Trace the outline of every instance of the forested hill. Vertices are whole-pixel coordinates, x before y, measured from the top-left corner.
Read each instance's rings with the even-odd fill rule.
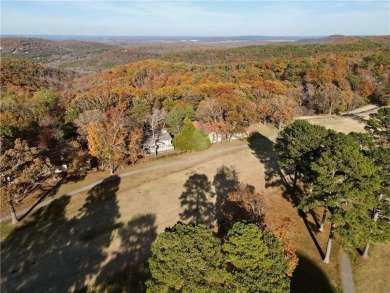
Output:
[[[315,57],[324,52],[338,53],[345,52],[365,52],[387,47],[390,36],[372,40],[365,38],[346,38],[336,39],[328,43],[306,44],[282,44],[278,43],[274,44],[258,46],[252,46],[224,49],[211,49],[204,51],[194,51],[181,52],[173,54],[166,54],[163,60],[200,64],[220,64],[232,62],[236,62],[255,61],[283,57],[295,58],[296,57]]]
[[[318,54],[315,58],[298,57],[294,58],[276,58],[268,60],[254,62],[232,63],[224,65],[195,65],[154,60],[142,61],[120,66],[104,72],[86,76],[74,81],[73,86],[74,99],[73,103],[76,108],[79,101],[85,102],[106,96],[114,96],[131,99],[136,96],[148,99],[152,105],[160,107],[166,103],[182,100],[196,105],[207,97],[217,98],[238,96],[251,101],[274,98],[281,95],[289,98],[299,113],[331,113],[353,109],[366,103],[371,99],[375,99],[376,93],[388,84],[390,69],[390,50],[379,50],[374,53],[361,52],[327,53]]]
[[[49,63],[56,62],[60,63],[64,60],[76,60],[79,58],[84,58],[89,55],[99,54],[114,47],[107,44],[72,40],[64,41],[58,41],[36,38],[6,37],[0,39],[2,49],[1,52],[1,56],[18,58],[30,60],[41,63]]]
[[[309,44],[289,43],[280,43],[229,48],[223,48],[217,43],[212,46],[208,43],[203,42],[147,43],[127,43],[120,46],[106,44],[99,42],[69,41],[57,41],[34,38],[4,38],[0,39],[2,49],[0,53],[0,57],[13,57],[25,59],[59,68],[67,68],[86,73],[100,71],[116,66],[143,60],[156,59],[166,61],[208,65],[223,64],[235,62],[257,61],[281,57],[315,57],[324,52],[338,53],[347,52],[371,52],[375,50],[386,48],[390,42],[390,36],[372,37],[354,37],[335,36],[326,38],[306,40]]]
[[[80,75],[74,72],[67,70],[63,70],[47,67],[30,61],[14,58],[2,58],[0,71],[1,93],[1,97],[2,97],[8,94],[15,95],[30,96],[36,91],[45,89],[48,90],[60,90],[69,82]]]
[[[11,146],[16,138],[27,137],[30,144],[48,148],[57,147],[69,138],[78,138],[76,118],[94,114],[96,110],[105,113],[119,108],[142,122],[154,109],[169,112],[179,104],[201,114],[203,107],[218,104],[223,114],[221,123],[227,132],[234,132],[260,120],[278,125],[287,123],[295,116],[311,114],[332,114],[356,108],[370,102],[388,104],[390,93],[390,51],[384,43],[357,38],[358,42],[334,45],[276,45],[223,49],[201,50],[196,52],[205,59],[218,61],[222,63],[209,65],[148,59],[117,66],[101,72],[81,76],[71,71],[38,64],[28,60],[1,58],[1,123],[0,134],[4,145]],[[184,59],[191,52],[185,52],[169,55],[157,50],[166,59]],[[99,58],[105,54],[116,54],[111,50],[89,55],[91,66],[95,66],[94,58]],[[238,56],[234,62],[229,61],[229,52]],[[111,63],[124,61],[120,59],[109,59]],[[81,59],[81,67],[85,69],[85,59]],[[221,52],[214,56],[208,54],[212,51]],[[256,60],[250,60],[255,54],[260,57]],[[137,118],[137,110],[144,114]]]

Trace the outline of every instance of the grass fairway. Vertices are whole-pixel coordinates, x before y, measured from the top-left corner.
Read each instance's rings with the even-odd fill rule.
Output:
[[[312,124],[315,125],[321,125],[329,129],[331,129],[335,130],[339,132],[349,133],[350,132],[365,132],[364,127],[366,125],[366,121],[363,119],[359,117],[337,117],[333,118],[320,118],[307,120]]]
[[[75,196],[64,196],[54,201],[48,206],[40,209],[16,227],[6,224],[2,225],[2,244],[1,248],[2,264],[1,284],[4,292],[22,292],[51,291],[55,292],[76,291],[85,288],[92,292],[145,292],[144,282],[150,276],[145,261],[150,254],[150,246],[160,233],[168,226],[172,226],[179,220],[186,222],[193,220],[190,206],[186,204],[194,193],[191,187],[199,183],[195,180],[203,180],[202,184],[211,184],[211,191],[207,193],[207,201],[204,206],[215,203],[218,197],[224,196],[229,190],[231,174],[235,173],[240,182],[253,185],[257,191],[264,194],[269,208],[267,213],[270,218],[289,217],[295,225],[291,229],[291,236],[296,245],[300,261],[292,279],[292,292],[341,292],[341,284],[339,268],[340,251],[337,239],[334,243],[330,265],[322,263],[322,255],[326,247],[329,224],[323,233],[316,233],[315,224],[316,215],[311,215],[305,220],[301,217],[288,199],[288,188],[286,184],[290,179],[284,177],[277,163],[272,141],[267,138],[277,134],[276,128],[259,125],[252,129],[260,132],[256,140],[245,147],[243,142],[237,142],[215,146],[212,149],[199,154],[207,154],[216,149],[236,146],[240,147],[225,152],[215,153],[198,161],[191,160],[195,153],[173,158],[168,158],[146,164],[152,166],[162,163],[168,163],[167,167],[122,178],[101,173],[90,174],[84,181],[62,186],[56,196],[92,183],[96,179],[107,178],[104,182]],[[214,222],[206,214],[200,221],[213,226]],[[182,158],[189,159],[182,164],[173,166],[168,164]],[[372,249],[372,259],[375,259],[375,248]],[[355,277],[361,280],[358,269]],[[139,165],[130,170],[146,167]],[[125,173],[131,169],[118,170]],[[374,278],[369,282],[375,282]]]
[[[354,275],[354,280],[357,293],[376,292],[390,292],[389,268],[390,254],[390,244],[382,244],[371,247],[369,252],[370,258],[366,260],[359,258],[357,262],[352,264]]]

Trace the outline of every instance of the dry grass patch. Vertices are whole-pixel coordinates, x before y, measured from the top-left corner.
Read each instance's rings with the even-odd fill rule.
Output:
[[[149,276],[144,261],[148,254],[150,245],[165,227],[174,225],[178,221],[186,207],[180,199],[192,177],[197,174],[211,185],[211,190],[208,196],[210,201],[214,202],[218,193],[217,174],[222,166],[236,170],[240,182],[253,185],[257,191],[265,195],[269,208],[267,212],[270,218],[289,217],[296,224],[292,238],[296,245],[300,260],[292,281],[292,292],[340,292],[339,259],[339,248],[336,240],[333,249],[331,265],[325,265],[308,228],[291,203],[283,197],[286,193],[279,179],[280,173],[273,148],[273,143],[265,137],[274,136],[277,132],[276,128],[259,125],[260,135],[259,140],[249,148],[240,148],[228,150],[231,146],[241,146],[244,142],[237,141],[232,143],[216,145],[211,149],[200,153],[191,153],[172,158],[166,158],[145,164],[118,170],[122,173],[164,163],[170,163],[183,159],[189,159],[185,163],[117,179],[117,185],[110,189],[107,182],[93,189],[50,205],[41,209],[24,223],[19,224],[17,228],[2,224],[2,245],[9,234],[8,243],[22,239],[28,242],[30,236],[33,244],[36,236],[42,240],[42,244],[33,246],[28,245],[21,252],[11,249],[5,252],[10,254],[19,253],[17,257],[26,261],[38,259],[40,267],[44,267],[52,275],[46,276],[29,263],[27,270],[18,270],[14,275],[4,269],[2,282],[7,284],[13,280],[26,280],[21,286],[27,286],[32,291],[44,288],[49,289],[56,288],[58,279],[63,280],[62,288],[68,288],[74,278],[79,278],[76,289],[86,285],[93,291],[110,291],[128,287],[130,292],[140,292],[144,290],[143,282]],[[88,174],[85,181],[65,185],[57,192],[57,196],[108,177],[107,173]],[[313,234],[321,249],[325,250],[328,231]],[[213,154],[197,161],[191,160],[200,154]],[[309,216],[309,228],[313,228],[314,222]],[[58,261],[65,269],[58,271]],[[226,153],[217,153],[219,149],[227,149]],[[112,196],[106,197],[107,192]],[[51,242],[45,239],[56,240]]]
[[[378,292],[378,293],[385,292],[390,292],[389,264],[390,262],[390,244],[380,244],[382,245],[377,245],[370,248],[370,258],[366,260],[359,257],[356,263],[353,263],[352,266],[354,276],[354,280],[357,293]]]
[[[327,128],[328,129],[332,129],[339,132],[349,133],[350,132],[365,132],[364,127],[366,125],[366,121],[363,119],[355,116],[343,117],[326,118],[310,119],[308,120],[311,124],[316,125],[321,125]]]

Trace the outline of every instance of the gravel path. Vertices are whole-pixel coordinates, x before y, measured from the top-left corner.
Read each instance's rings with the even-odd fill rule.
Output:
[[[120,178],[131,176],[137,174],[153,171],[168,167],[177,166],[199,161],[219,154],[239,149],[249,147],[245,144],[246,145],[242,145],[229,147],[213,150],[208,151],[208,152],[196,155],[196,153],[194,157],[182,159],[175,161],[161,164],[136,170],[123,173],[117,174]],[[79,188],[61,196],[73,196],[85,191],[87,191],[91,189],[102,182],[104,180],[100,180],[92,184]],[[54,198],[49,200],[44,201],[35,206],[33,210],[36,210],[40,208],[48,205],[52,202],[59,198]],[[16,212],[18,217],[19,218],[27,213],[32,207],[28,207],[23,209]],[[0,223],[11,220],[11,215],[7,215],[0,218]],[[34,211],[30,211],[31,213]]]
[[[355,293],[355,288],[352,275],[352,271],[349,258],[347,254],[343,251],[342,253],[341,272],[342,277],[343,293]]]

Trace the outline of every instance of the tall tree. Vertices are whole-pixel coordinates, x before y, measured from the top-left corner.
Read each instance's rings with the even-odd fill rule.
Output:
[[[157,156],[157,142],[162,129],[165,127],[166,112],[162,110],[155,108],[154,108],[152,112],[149,116],[147,120],[150,127],[151,133],[152,131],[152,136],[155,149],[155,156]]]
[[[266,106],[266,114],[270,122],[272,122],[279,130],[283,124],[289,123],[293,118],[293,110],[295,106],[295,101],[291,98],[284,96],[278,95],[269,100]]]
[[[336,228],[344,229],[346,225],[353,224],[345,220],[347,212],[351,206],[357,209],[362,210],[366,209],[375,202],[375,197],[374,193],[379,189],[379,178],[377,175],[377,169],[371,160],[363,155],[358,144],[352,137],[339,133],[333,133],[329,139],[329,144],[326,151],[322,152],[318,160],[311,164],[311,168],[313,173],[312,182],[308,192],[302,199],[299,206],[305,211],[321,206],[329,207],[331,214],[331,228],[324,262],[329,264],[332,242],[335,236]],[[348,243],[348,239],[344,239],[344,243]]]
[[[130,136],[131,130],[134,130],[134,125],[130,117],[126,115],[122,109],[117,108],[111,110],[106,113],[101,121],[96,120],[87,126],[87,138],[89,151],[91,155],[97,158],[101,161],[102,167],[109,166],[111,174],[113,174],[119,165],[121,161],[127,157],[129,153],[129,141],[131,140]],[[134,151],[134,145],[130,145]]]
[[[335,110],[343,100],[342,94],[341,93],[339,89],[334,84],[330,83],[323,86],[321,88],[316,97],[318,102],[319,108],[320,111],[324,113],[327,111],[329,115],[332,115]]]
[[[367,243],[364,249],[363,256],[364,258],[368,258],[369,246],[374,243],[381,242],[390,241],[390,227],[389,223],[390,219],[390,184],[389,180],[390,176],[390,148],[377,147],[370,153],[370,157],[378,168],[378,172],[381,182],[381,186],[376,195],[377,201],[371,208],[371,222],[367,225]]]
[[[135,118],[138,123],[142,125],[143,123],[147,121],[151,109],[150,104],[148,100],[135,97],[133,100],[133,105],[131,109],[131,115]]]
[[[324,127],[311,124],[305,120],[297,120],[284,128],[277,136],[276,143],[274,147],[283,165],[292,169],[294,173],[293,184],[293,189],[295,194],[298,179],[300,174],[307,174],[308,170],[307,166],[319,155],[320,149],[328,134],[328,130]]]
[[[18,220],[15,211],[14,202],[19,203],[39,184],[44,177],[50,175],[52,170],[52,166],[49,160],[40,155],[37,149],[29,147],[26,141],[18,139],[15,142],[14,147],[4,152],[0,157],[1,187],[0,187],[2,199],[2,202],[6,202],[10,211],[13,224],[17,224]]]
[[[213,132],[218,136],[220,135],[221,131],[220,127],[223,122],[223,110],[222,105],[216,100],[218,99],[211,99],[210,98],[203,100],[199,105],[199,106],[197,110],[197,117],[201,122],[209,124],[211,127]]]
[[[138,161],[139,157],[143,155],[145,153],[142,149],[141,144],[143,134],[143,130],[139,127],[136,127],[130,131],[128,139],[129,140],[128,145],[128,149],[127,151],[129,162],[133,165]]]
[[[256,106],[247,99],[239,96],[233,95],[223,95],[219,98],[223,109],[223,120],[227,127],[231,137],[235,134],[241,133],[245,132],[250,123],[254,121],[255,117],[255,112]]]
[[[168,114],[166,118],[166,123],[168,131],[173,134],[176,135],[181,132],[185,119],[193,120],[195,117],[195,113],[193,109],[192,105],[186,105],[176,104],[171,110]]]
[[[374,139],[378,145],[386,147],[390,147],[390,107],[379,109],[377,113],[370,114],[370,117],[365,128]]]
[[[158,239],[152,246],[152,255],[149,259],[150,270],[152,277],[147,283],[147,292],[218,292],[227,291],[226,285],[228,282],[229,276],[224,268],[223,256],[221,252],[221,244],[219,239],[213,236],[212,232],[204,225],[193,226],[183,224],[179,222],[171,228],[167,228],[164,232],[159,235]]]
[[[203,150],[207,149],[211,146],[211,142],[205,134],[199,130],[195,128],[190,120],[186,120],[183,127],[181,132],[176,136],[174,138],[172,142],[175,148],[179,150]]]
[[[227,242],[223,244],[222,248],[225,255],[229,270],[231,272],[233,280],[232,282],[234,290],[238,292],[290,292],[290,280],[288,276],[288,263],[285,257],[282,245],[276,237],[266,230],[262,230],[254,224],[237,222],[229,232]]]

